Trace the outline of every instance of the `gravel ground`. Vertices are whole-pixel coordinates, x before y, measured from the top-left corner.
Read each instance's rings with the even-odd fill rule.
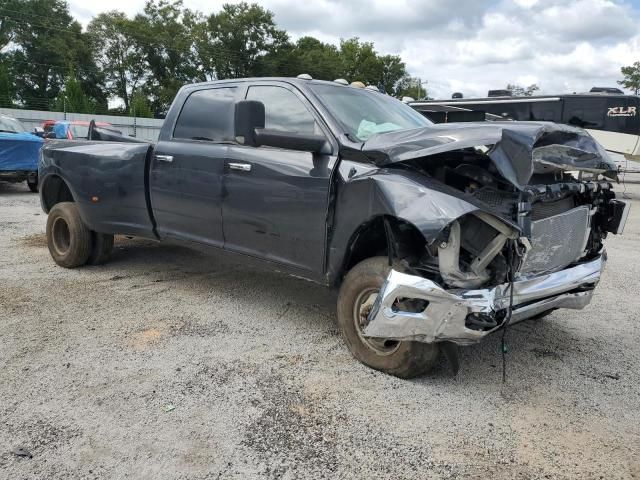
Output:
[[[170,479],[257,478],[524,478],[640,478],[640,327],[640,184],[626,186],[635,204],[625,235],[608,239],[609,265],[592,304],[584,311],[557,311],[545,320],[519,324],[509,330],[508,380],[502,384],[498,335],[463,351],[461,373],[453,379],[444,361],[432,375],[408,382],[370,370],[352,359],[342,342],[335,324],[335,294],[312,283],[247,266],[226,255],[207,256],[178,247],[118,238],[113,260],[105,266],[68,270],[57,267],[49,257],[44,236],[46,217],[40,210],[38,198],[21,185],[0,184],[0,478],[137,478]],[[33,458],[17,455],[20,447]]]

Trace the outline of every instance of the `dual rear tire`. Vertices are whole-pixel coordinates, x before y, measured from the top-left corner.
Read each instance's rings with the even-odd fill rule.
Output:
[[[46,232],[48,248],[53,259],[58,265],[67,268],[74,268],[85,264],[96,265],[104,263],[109,259],[113,246],[113,235],[103,234],[91,231],[82,221],[76,204],[72,202],[62,202],[57,204],[50,210],[47,221]]]

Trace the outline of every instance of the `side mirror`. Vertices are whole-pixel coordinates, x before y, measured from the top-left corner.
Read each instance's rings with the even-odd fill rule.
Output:
[[[306,134],[287,132],[265,128],[265,108],[262,102],[250,100],[243,100],[236,103],[235,108],[235,136],[237,141],[242,144],[255,147],[266,146],[315,153],[330,153],[330,146],[325,137],[320,135]]]
[[[45,134],[44,129],[41,127],[34,127],[33,134],[37,136],[42,138]]]
[[[56,135],[55,132],[52,131],[47,133],[44,136],[44,138],[49,139],[56,139]]]
[[[263,145],[286,149],[315,153],[330,153],[327,140],[324,136],[319,135],[284,132],[276,130],[257,129],[255,133],[257,147]]]
[[[243,100],[236,103],[235,108],[235,136],[238,142],[248,146],[257,146],[255,133],[257,129],[264,129],[265,123],[265,108],[262,102],[250,100]]]

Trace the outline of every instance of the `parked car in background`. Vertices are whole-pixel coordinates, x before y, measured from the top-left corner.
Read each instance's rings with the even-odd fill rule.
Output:
[[[12,117],[0,114],[0,181],[19,182],[26,181],[31,192],[37,192],[38,176],[37,177],[38,158],[43,139],[32,133],[28,132],[21,122]]]
[[[60,120],[56,121],[52,120],[48,120],[43,123],[46,138],[65,139],[71,140],[78,139],[86,139],[89,131],[90,122],[86,121],[76,121]],[[121,131],[114,128],[112,124],[105,122],[97,122],[94,124],[102,129],[108,130],[121,135]]]

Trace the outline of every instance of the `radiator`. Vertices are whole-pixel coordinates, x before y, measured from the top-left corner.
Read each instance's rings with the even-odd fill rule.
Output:
[[[590,210],[588,206],[581,206],[560,214],[532,222],[531,235],[531,248],[520,270],[519,274],[541,274],[561,270],[579,259],[583,254],[587,243],[590,226]]]

